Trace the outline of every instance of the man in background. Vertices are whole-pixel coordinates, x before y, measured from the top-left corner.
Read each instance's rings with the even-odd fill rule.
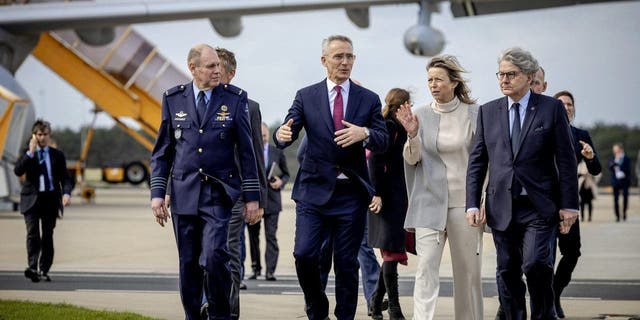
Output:
[[[18,176],[27,175],[21,191],[20,210],[24,217],[27,230],[27,239],[28,267],[23,274],[33,282],[39,282],[42,277],[46,281],[51,281],[49,273],[54,257],[53,231],[56,225],[56,220],[62,217],[64,207],[70,204],[70,196],[75,184],[74,180],[68,174],[64,153],[50,145],[51,127],[49,121],[37,120],[32,127],[32,135],[26,151],[17,162],[14,168],[14,173]]]
[[[615,143],[612,148],[613,154],[609,161],[609,167],[611,175],[611,182],[613,189],[614,207],[616,218],[616,222],[620,222],[621,217],[624,222],[627,218],[628,198],[628,193],[631,177],[631,161],[626,155],[622,143]],[[619,200],[619,196],[622,191],[623,202],[622,213],[620,211]]]
[[[267,201],[263,218],[264,223],[266,244],[265,259],[266,271],[265,280],[270,281],[276,281],[275,272],[279,254],[279,248],[276,235],[278,226],[279,214],[282,210],[281,192],[289,178],[289,172],[283,151],[268,143],[269,131],[268,126],[263,122],[261,126],[262,130],[264,164],[267,174],[268,183],[267,194]],[[260,249],[259,238],[261,225],[259,221],[258,223],[248,226],[251,248],[252,268],[256,265],[260,267]],[[256,279],[260,271],[255,269],[252,278]]]

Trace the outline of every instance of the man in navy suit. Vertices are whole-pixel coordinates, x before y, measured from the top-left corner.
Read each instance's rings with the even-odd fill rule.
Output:
[[[525,288],[521,274],[526,274],[531,301],[531,319],[555,319],[553,284],[553,242],[557,229],[562,233],[567,233],[578,216],[577,168],[570,128],[566,113],[560,100],[531,92],[530,85],[539,66],[537,62],[529,52],[519,48],[505,50],[499,60],[498,76],[501,91],[505,96],[481,106],[478,115],[477,132],[469,160],[467,178],[467,219],[471,225],[476,225],[485,220],[484,214],[480,209],[483,183],[488,172],[489,179],[486,191],[486,221],[492,231],[497,253],[497,267],[496,276],[501,306],[507,319],[526,319]]]
[[[631,180],[631,160],[626,155],[622,143],[615,143],[612,148],[612,155],[609,161],[609,168],[611,176],[611,184],[613,188],[614,203],[614,207],[616,218],[616,222],[620,222],[621,217],[625,222],[627,218],[628,198],[628,191]],[[619,201],[618,201],[620,192],[622,192],[623,202],[622,214],[620,214]]]
[[[241,196],[245,203],[245,220],[249,223],[255,223],[260,217],[258,200],[260,196],[258,175],[252,143],[246,92],[232,85],[220,83],[220,61],[214,48],[205,44],[193,46],[188,55],[188,67],[193,77],[193,82],[168,89],[163,96],[162,109],[162,120],[151,158],[151,207],[157,222],[162,226],[168,221],[169,213],[164,199],[169,175],[171,175],[171,203],[173,224],[179,255],[181,299],[187,319],[200,319],[200,309],[204,282],[210,319],[231,319],[229,301],[231,281],[227,243],[228,226],[233,205]],[[238,163],[234,157],[237,149]]]
[[[29,142],[27,149],[15,164],[14,173],[18,176],[25,175],[25,180],[21,191],[20,210],[24,217],[27,230],[27,241],[28,267],[23,274],[33,282],[39,282],[41,277],[46,281],[52,281],[48,273],[53,263],[54,253],[53,233],[57,219],[62,217],[63,207],[70,204],[70,196],[75,184],[67,171],[65,155],[59,150],[50,146],[51,127],[49,121],[37,120],[32,127],[32,137]]]
[[[336,35],[323,40],[321,61],[327,72],[327,78],[318,83],[299,90],[284,122],[274,134],[274,140],[278,148],[285,148],[297,139],[302,128],[306,130],[307,145],[293,188],[292,197],[296,204],[296,228],[294,250],[297,275],[305,297],[307,317],[312,320],[328,318],[328,299],[322,287],[319,267],[320,247],[329,234],[334,237],[334,254],[336,282],[336,307],[334,313],[338,319],[353,319],[356,311],[358,287],[358,267],[357,254],[363,235],[368,205],[373,195],[373,189],[369,180],[365,157],[365,147],[375,151],[383,151],[387,145],[387,133],[381,113],[380,99],[376,94],[354,83],[349,79],[355,58],[351,41],[348,37]]]

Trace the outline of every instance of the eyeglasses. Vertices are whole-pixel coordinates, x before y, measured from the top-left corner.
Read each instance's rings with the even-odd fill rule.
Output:
[[[347,62],[351,62],[355,59],[355,55],[351,54],[336,54],[338,55],[331,56],[331,58],[332,60],[341,62],[342,61],[346,58]]]
[[[515,78],[518,74],[523,73],[519,71],[512,71],[510,72],[505,72],[507,73],[502,72],[498,72],[497,71],[496,76],[498,80],[502,80],[506,77],[509,80],[511,80]]]

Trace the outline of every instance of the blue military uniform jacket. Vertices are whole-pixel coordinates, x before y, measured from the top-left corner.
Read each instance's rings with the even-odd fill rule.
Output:
[[[163,94],[162,111],[162,120],[151,158],[151,198],[164,198],[169,174],[171,183],[172,213],[197,215],[201,183],[216,183],[223,187],[230,204],[234,203],[242,196],[244,201],[259,201],[260,193],[247,104],[247,94],[241,89],[228,84],[221,84],[214,88],[203,121],[198,121],[192,83],[172,87]],[[234,150],[238,150],[239,162],[235,163]]]

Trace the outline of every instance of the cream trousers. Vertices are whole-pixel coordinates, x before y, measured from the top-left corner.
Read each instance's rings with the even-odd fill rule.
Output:
[[[415,277],[414,298],[414,320],[430,320],[434,318],[436,303],[439,292],[439,271],[445,243],[449,239],[453,272],[454,292],[455,320],[481,320],[483,316],[483,302],[481,274],[482,248],[482,229],[470,226],[466,221],[464,208],[448,208],[445,232],[427,228],[416,228],[416,248],[419,261]]]

